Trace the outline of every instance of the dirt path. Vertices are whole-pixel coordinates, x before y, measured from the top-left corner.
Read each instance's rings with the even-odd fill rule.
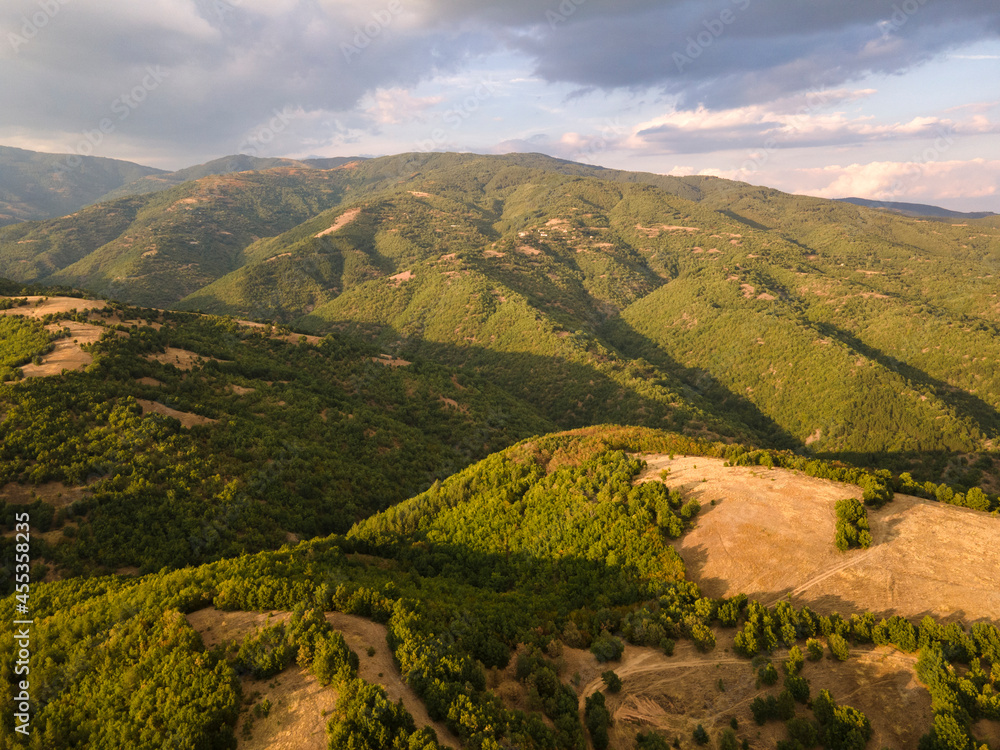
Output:
[[[458,740],[443,723],[432,721],[422,701],[404,681],[388,648],[385,627],[364,618],[336,612],[327,612],[326,618],[333,628],[341,632],[350,648],[359,655],[359,676],[368,682],[382,686],[393,702],[401,700],[414,719],[418,727],[431,726],[437,734],[440,745],[452,748],[460,748]],[[226,612],[210,607],[188,614],[187,618],[192,627],[200,633],[207,649],[225,641],[242,640],[247,634],[269,624],[287,621],[291,617],[289,612]],[[325,743],[325,721],[319,712],[300,708],[284,717],[282,736],[298,741],[313,737],[317,726],[322,728]],[[293,686],[297,695],[304,699],[316,692],[311,685],[332,696],[330,707],[335,699],[335,692],[327,688],[322,688],[311,674],[299,675],[300,668],[292,667],[274,678],[275,682]],[[295,744],[256,745],[256,732],[251,742],[245,744],[242,738],[240,747],[254,750],[265,747],[298,748]],[[302,706],[319,706],[318,698],[309,698]],[[368,654],[369,646],[374,649],[373,655]],[[262,683],[266,686],[269,680],[255,682]],[[314,747],[310,743],[301,747]],[[324,744],[315,747],[326,749]]]
[[[877,552],[874,548],[863,551],[844,553],[850,555],[849,559],[828,569],[822,573],[812,578],[800,586],[789,592],[789,596],[797,596],[816,585],[825,581],[840,572],[861,563],[869,558]],[[779,597],[767,603],[767,606],[773,606],[784,597]]]
[[[687,747],[694,728],[700,723],[715,737],[735,718],[739,722],[738,737],[747,738],[752,749],[772,748],[787,735],[782,722],[771,722],[760,728],[754,720],[749,706],[758,695],[776,695],[782,686],[758,687],[752,661],[734,656],[731,650],[735,630],[717,630],[718,646],[708,653],[699,652],[690,641],[679,641],[672,658],[657,649],[627,645],[620,661],[596,666],[598,671],[589,673],[579,698],[582,719],[586,697],[605,688],[599,672],[611,669],[623,680],[622,692],[604,695],[614,721],[610,746],[616,750],[633,749],[636,732],[651,728],[659,730],[670,743],[674,737],[681,737],[682,747]],[[874,732],[870,747],[914,747],[932,718],[929,694],[915,677],[916,656],[885,647],[853,648],[849,659],[843,663],[826,658],[820,663],[806,662],[801,673],[810,683],[813,696],[823,689],[830,690],[837,702],[856,706],[869,717]],[[777,666],[788,656],[783,647],[770,656]],[[801,706],[798,715],[810,715]]]

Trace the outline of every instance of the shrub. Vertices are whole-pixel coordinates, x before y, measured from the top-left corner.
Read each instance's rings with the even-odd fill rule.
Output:
[[[602,673],[602,679],[609,693],[619,693],[622,687],[622,681],[616,673],[612,670],[609,670]]]
[[[590,650],[600,663],[621,659],[620,658],[624,650],[624,645],[621,640],[611,635],[605,631],[592,642]]]

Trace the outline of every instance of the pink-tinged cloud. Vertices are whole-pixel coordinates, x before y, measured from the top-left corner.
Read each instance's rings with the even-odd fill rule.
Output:
[[[1000,196],[1000,160],[973,159],[966,161],[939,161],[877,162],[799,170],[805,185],[799,192],[827,198],[857,197],[878,200],[913,200],[922,202]]]
[[[439,96],[429,97],[415,97],[408,90],[401,88],[377,89],[370,97],[371,102],[365,111],[370,116],[380,125],[400,124],[405,122],[426,120],[425,111],[442,102],[443,98]]]
[[[905,122],[877,123],[871,116],[849,117],[843,112],[827,110],[840,103],[860,99],[875,93],[870,90],[856,91],[836,90],[805,94],[769,104],[719,110],[702,107],[692,110],[675,110],[640,124],[626,145],[633,150],[678,154],[708,153],[725,150],[740,149],[772,151],[778,148],[843,146],[903,139],[922,139],[1000,133],[1000,123],[990,119],[982,110],[965,113],[964,120],[930,116],[917,117]]]

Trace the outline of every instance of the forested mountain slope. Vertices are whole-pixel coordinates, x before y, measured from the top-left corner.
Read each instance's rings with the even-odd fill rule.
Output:
[[[992,453],[1000,428],[1000,310],[996,282],[1000,268],[1000,227],[995,219],[929,221],[707,177],[679,178],[608,170],[532,155],[406,154],[345,164],[330,170],[281,168],[204,178],[160,193],[92,207],[76,217],[0,230],[0,270],[19,279],[78,285],[144,304],[295,323],[315,332],[346,331],[373,337],[389,351],[475,368],[563,428],[614,420],[731,435],[745,440],[873,463],[966,485],[992,481]]]
[[[353,522],[401,500],[494,451],[524,437],[549,430],[552,424],[483,378],[426,361],[408,362],[384,356],[378,348],[344,333],[317,338],[222,319],[133,308],[83,300],[32,298],[27,304],[0,311],[0,507],[5,527],[16,508],[26,508],[41,535],[33,544],[34,561],[48,563],[61,575],[129,568],[145,572],[280,546],[288,540],[347,530]],[[11,570],[12,537],[4,537],[4,567]],[[66,345],[77,355],[57,360]]]
[[[212,160],[206,163],[178,170],[145,177],[129,182],[97,199],[94,203],[162,191],[181,184],[206,177],[248,171],[260,171],[277,168],[304,169],[331,169],[353,161],[358,161],[353,157],[345,157],[299,161],[285,158],[266,158],[239,154]]]
[[[127,742],[132,747],[235,747],[234,727],[242,712],[245,742],[273,708],[242,692],[252,677],[283,683],[299,665],[310,691],[336,689],[336,709],[313,724],[325,723],[330,747],[438,748],[433,734],[359,675],[359,662],[386,648],[394,655],[393,670],[422,701],[431,720],[443,723],[463,747],[574,750],[614,747],[691,747],[709,737],[715,746],[862,748],[871,743],[887,746],[933,748],[979,746],[1000,714],[997,697],[1000,633],[986,620],[967,627],[926,617],[918,625],[894,614],[821,612],[782,601],[770,608],[743,595],[718,600],[703,596],[674,547],[707,511],[670,477],[637,484],[645,464],[635,454],[713,456],[766,473],[774,465],[845,483],[841,491],[880,505],[892,500],[888,478],[796,457],[635,428],[593,428],[526,440],[357,525],[348,534],[139,579],[108,577],[48,583],[32,588],[34,725],[51,747],[80,748]],[[208,651],[190,621],[213,621],[211,610],[292,613]],[[324,614],[333,611],[367,618],[386,625],[386,639],[354,655]],[[0,671],[0,695],[13,700],[12,671]],[[0,632],[2,654],[13,653],[13,633]],[[14,598],[0,604],[0,616],[14,618]],[[17,747],[12,730],[3,732],[0,749]]]
[[[73,212],[84,206],[99,200],[107,193],[127,183],[160,173],[161,170],[119,160],[97,157],[86,157],[69,154],[48,154],[0,146],[0,226],[23,221],[53,218]]]

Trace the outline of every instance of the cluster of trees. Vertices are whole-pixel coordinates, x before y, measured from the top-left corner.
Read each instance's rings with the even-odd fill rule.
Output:
[[[30,362],[35,358],[52,351],[54,336],[45,327],[42,321],[16,316],[0,316],[0,382],[6,383],[21,377],[20,367]]]
[[[286,343],[230,321],[167,313],[159,331],[148,325],[124,330],[125,337],[110,329],[92,349],[96,361],[88,370],[0,386],[0,483],[88,485],[86,496],[56,513],[52,526],[67,532],[47,552],[48,559],[70,574],[132,566],[146,572],[281,546],[290,532],[302,537],[345,531],[357,520],[415,493],[494,450],[550,426],[474,375],[458,377],[443,367],[418,363],[404,369],[373,363],[379,350],[348,337],[330,336],[318,346]],[[0,317],[0,368],[23,361],[51,344],[43,321]],[[194,375],[145,358],[169,346],[190,350],[205,358]],[[187,429],[173,418],[141,412],[138,397],[219,422]],[[159,312],[116,306],[109,311],[125,320],[158,321]],[[460,399],[463,409],[448,408],[441,398]],[[139,379],[153,379],[161,385],[140,384]]]
[[[13,309],[19,307],[27,306],[29,302],[27,298],[16,298],[2,297],[0,300],[0,311]]]
[[[845,551],[850,548],[870,548],[872,541],[866,507],[854,497],[836,501],[835,505],[836,521],[834,543],[838,550]]]
[[[955,669],[948,656],[949,646],[929,637],[926,644],[921,647],[917,665],[917,675],[930,691],[934,716],[932,729],[920,739],[920,750],[963,750],[982,747],[972,734],[971,729],[973,723],[981,719],[1000,721],[1000,641],[996,629],[984,623],[976,623],[965,646],[969,649],[962,657],[969,667],[963,673]]]
[[[987,512],[996,512],[1000,507],[1000,495],[990,494],[978,487],[971,487],[965,492],[959,491],[954,487],[947,484],[937,484],[931,481],[917,482],[908,472],[904,472],[896,479],[896,489],[900,492],[945,503]]]

